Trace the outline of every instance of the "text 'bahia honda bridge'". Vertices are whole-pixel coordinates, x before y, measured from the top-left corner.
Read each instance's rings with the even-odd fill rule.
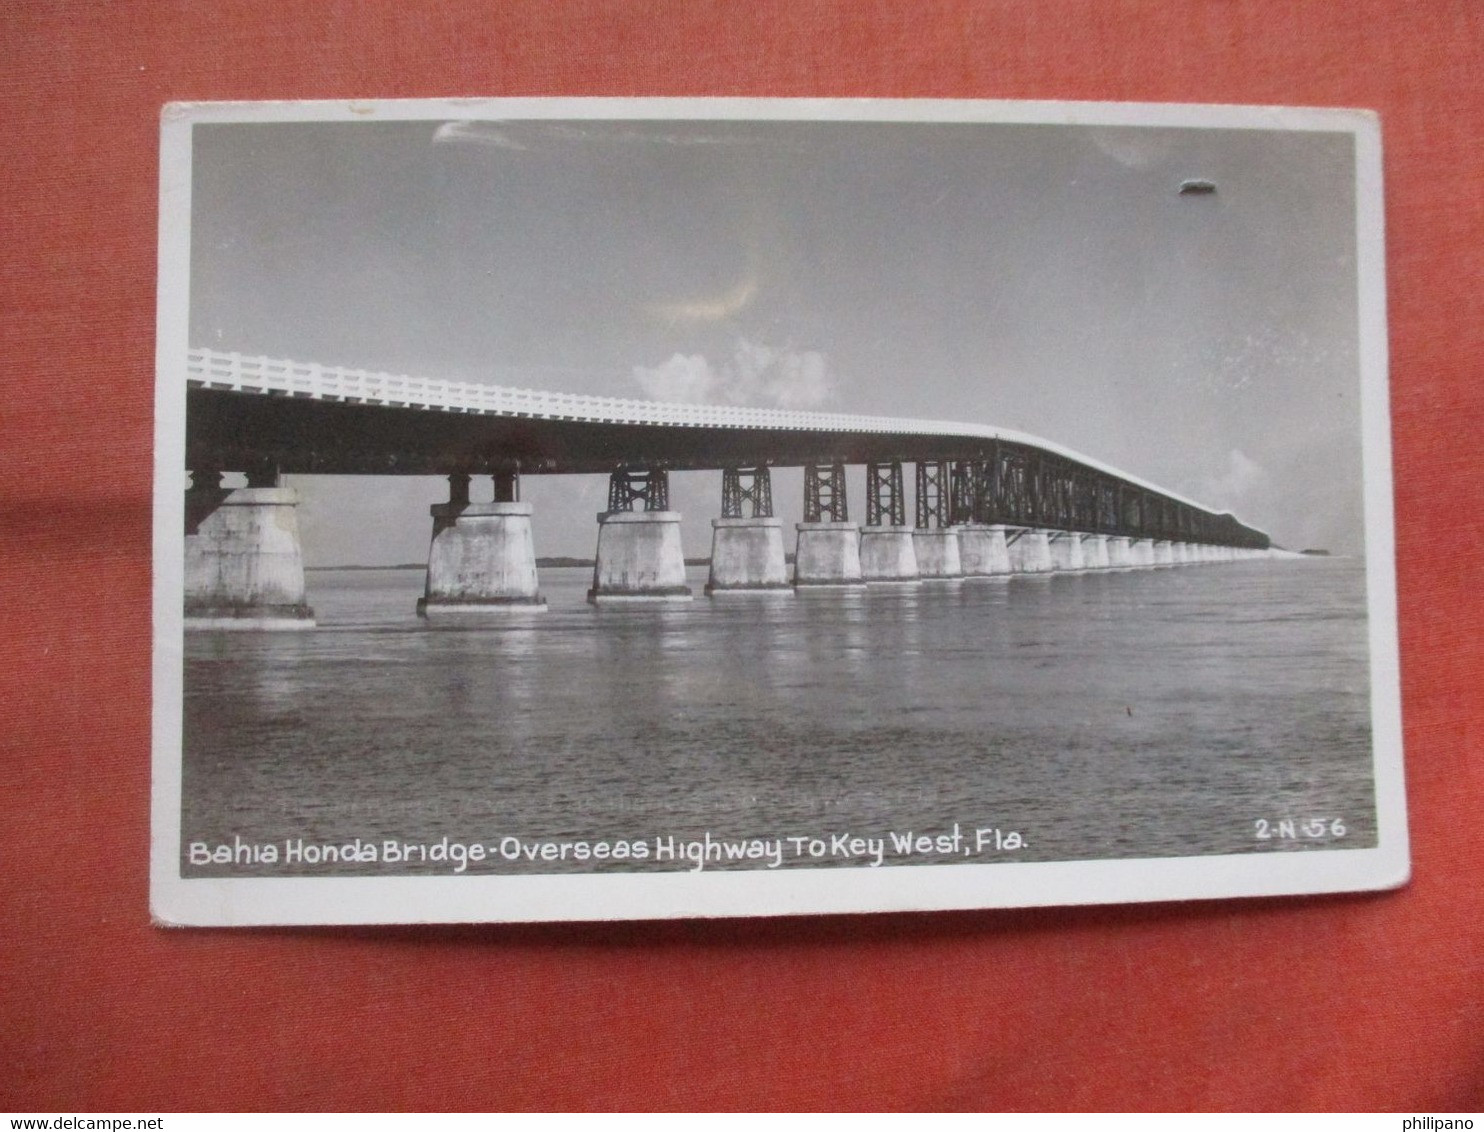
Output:
[[[187,362],[186,610],[187,626],[211,628],[310,627],[314,620],[307,604],[294,490],[279,485],[282,474],[447,475],[450,501],[434,506],[426,591],[418,612],[430,617],[540,607],[531,506],[519,500],[523,474],[608,473],[608,508],[600,516],[591,601],[689,600],[678,514],[668,508],[668,473],[673,470],[720,470],[722,515],[714,521],[708,593],[784,592],[816,587],[1175,565],[1266,555],[1270,539],[1233,518],[1034,436],[982,425],[827,413],[635,401],[398,376],[196,349]],[[804,508],[790,577],[781,522],[772,515],[771,467],[804,468]],[[866,465],[866,523],[859,527],[848,519],[845,466]],[[468,487],[475,474],[493,477],[493,502],[471,503]],[[903,465],[915,464],[913,515],[909,525]],[[222,489],[225,471],[246,472],[246,488]]]

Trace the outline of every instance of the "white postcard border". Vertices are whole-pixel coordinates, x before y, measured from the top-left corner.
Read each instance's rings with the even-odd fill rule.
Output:
[[[155,452],[151,911],[158,924],[215,926],[591,920],[890,912],[1209,899],[1377,890],[1405,885],[1410,873],[1402,751],[1388,380],[1380,123],[1375,113],[1360,110],[1160,104],[898,100],[638,99],[539,98],[170,104],[162,112]],[[197,123],[562,119],[579,118],[1022,123],[1349,132],[1355,138],[1358,284],[1371,716],[1378,840],[1376,848],[1192,857],[1055,862],[786,869],[779,871],[367,877],[183,878],[180,874],[182,740],[185,369],[189,333],[192,128]]]

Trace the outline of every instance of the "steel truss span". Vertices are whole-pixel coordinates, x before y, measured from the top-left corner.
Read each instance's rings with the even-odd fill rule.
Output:
[[[663,470],[714,470],[802,466],[815,473],[841,465],[931,465],[932,519],[941,523],[942,465],[947,464],[951,521],[1014,525],[1190,541],[1260,549],[1270,546],[1267,535],[1205,506],[1041,438],[1011,430],[959,422],[724,406],[660,403],[425,379],[196,349],[187,358],[187,466],[190,470],[322,474],[547,474]],[[901,493],[884,485],[878,501],[890,505]]]

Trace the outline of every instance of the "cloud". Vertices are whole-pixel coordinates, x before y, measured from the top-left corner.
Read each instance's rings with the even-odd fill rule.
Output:
[[[1271,477],[1265,469],[1239,449],[1229,451],[1226,468],[1217,475],[1209,477],[1202,491],[1204,499],[1209,505],[1240,514],[1258,510],[1256,506],[1271,487]]]
[[[663,401],[693,403],[715,403],[713,395],[720,383],[704,356],[675,353],[669,360],[654,368],[634,367],[633,375],[648,399]]]
[[[656,367],[635,366],[632,375],[646,397],[657,400],[707,404],[742,405],[796,409],[816,407],[829,399],[833,384],[826,357],[818,351],[798,351],[790,348],[778,349],[744,338],[737,338],[731,358],[714,365],[703,355],[677,353]]]

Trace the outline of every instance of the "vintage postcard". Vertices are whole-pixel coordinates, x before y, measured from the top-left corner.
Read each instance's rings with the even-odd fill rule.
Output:
[[[1397,658],[1379,121],[1365,111],[1070,103],[539,99],[170,105],[163,110],[157,396],[152,909],[162,925],[221,925],[563,920],[881,912],[1317,893],[1395,887],[1408,877]]]

